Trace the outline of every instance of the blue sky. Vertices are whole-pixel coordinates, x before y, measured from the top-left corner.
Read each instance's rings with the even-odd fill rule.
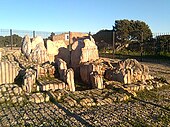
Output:
[[[26,30],[51,31],[55,32],[59,31],[63,32],[64,31],[96,32],[102,29],[112,29],[112,25],[114,25],[114,21],[119,19],[140,20],[146,22],[150,27],[153,33],[160,32],[170,32],[170,0],[0,0],[0,29],[9,29],[9,28],[13,29]]]

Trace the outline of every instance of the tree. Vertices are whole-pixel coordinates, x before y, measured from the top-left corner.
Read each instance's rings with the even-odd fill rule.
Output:
[[[55,36],[55,33],[53,31],[47,39],[52,40],[53,36]]]
[[[17,46],[18,47],[22,46],[21,45],[21,43],[22,37],[21,37],[18,35],[15,34],[11,36],[13,36],[13,44]]]
[[[112,44],[113,33],[112,30],[100,30],[100,31],[93,35],[93,39],[94,38],[96,42],[105,42],[109,44]]]
[[[170,35],[158,35],[160,36],[156,36],[157,41],[156,46],[156,54],[160,54],[160,52],[163,52],[164,54],[168,52],[170,52]]]
[[[146,40],[150,40],[152,37],[152,33],[149,27],[145,22],[137,20],[138,21],[123,19],[125,20],[116,20],[115,22],[115,26],[113,26],[113,29],[116,33],[116,41],[118,45],[117,44],[116,51],[120,50],[125,47],[127,47],[130,43],[137,42],[135,41],[141,42],[141,40],[146,41]]]
[[[105,52],[105,50],[110,48],[111,47],[112,47],[113,40],[112,42],[113,35],[113,31],[111,30],[100,30],[100,31],[93,35],[93,37],[97,45],[99,50],[104,50]]]
[[[9,36],[0,36],[0,47],[4,47],[8,45],[8,46],[11,45],[11,37]],[[21,46],[21,43],[22,37],[18,36],[20,35],[13,34],[12,36],[13,40],[13,45],[15,45],[19,47]]]

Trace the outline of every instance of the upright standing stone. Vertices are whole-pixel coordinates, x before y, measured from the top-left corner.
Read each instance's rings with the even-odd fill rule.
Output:
[[[104,88],[103,79],[101,75],[100,75],[96,72],[92,72],[90,75],[90,77],[93,89],[94,88],[103,89]]]
[[[13,83],[14,81],[14,80],[18,74],[19,70],[19,65],[17,64],[15,63],[17,62],[3,61],[1,62],[0,63],[0,84],[9,83]]]
[[[70,68],[66,70],[66,73],[64,77],[64,81],[68,84],[70,91],[73,91],[74,93],[75,89],[74,76],[74,72],[72,68]]]
[[[5,69],[4,62],[1,62],[1,70],[2,68],[1,73],[2,71],[1,75],[2,79],[2,84],[6,83],[5,82]]]
[[[2,67],[0,63],[0,84],[2,84]]]
[[[26,91],[27,93],[31,93],[32,91],[33,85],[36,81],[36,71],[32,70],[33,69],[29,69],[25,71],[27,72],[26,73],[24,77],[23,76],[24,80],[24,86],[26,87]]]
[[[64,80],[64,76],[66,69],[67,71],[67,66],[66,62],[59,58],[57,60],[57,64],[60,77],[60,79]]]
[[[40,36],[35,36],[37,37],[33,38],[32,43],[32,50],[34,50],[38,47],[40,47],[40,45],[44,48],[45,48],[44,45],[44,41],[42,37]]]
[[[32,49],[31,57],[31,61],[37,63],[41,64],[46,62],[49,61],[47,52],[44,46],[44,44],[43,46],[40,42],[40,45],[39,43],[33,51]]]
[[[32,44],[28,35],[27,35],[23,38],[22,43],[21,50],[24,55],[28,58],[29,58],[32,48]]]
[[[8,68],[9,70],[9,82],[12,83],[13,82],[12,73],[12,64],[9,64]]]
[[[10,79],[9,74],[8,65],[8,61],[4,63],[5,65],[5,82],[8,83],[9,81],[9,77]]]

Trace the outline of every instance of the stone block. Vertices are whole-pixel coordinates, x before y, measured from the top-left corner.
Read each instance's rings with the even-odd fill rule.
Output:
[[[50,62],[56,62],[57,58],[61,58],[62,59],[68,64],[70,64],[70,52],[67,47],[67,46],[64,41],[60,40],[55,41],[47,40],[47,51],[50,57],[49,60],[50,58]]]
[[[16,103],[20,103],[24,100],[23,97],[17,96],[13,96],[10,101],[11,101],[11,103],[15,104]]]
[[[91,83],[92,83],[92,87],[95,88],[101,89],[105,88],[104,84],[103,83],[103,77],[96,72],[92,72],[90,75]]]
[[[72,45],[71,60],[71,66],[77,75],[78,72],[79,74],[79,70],[80,64],[85,62],[92,61],[98,59],[99,59],[98,48],[97,50],[97,45],[89,39],[83,38],[79,38],[79,40],[74,42]]]
[[[75,90],[74,76],[74,72],[72,68],[70,68],[66,70],[64,76],[64,81],[68,84],[69,88],[70,91],[74,92]]]
[[[36,81],[36,71],[32,69],[27,69],[25,74],[23,78],[24,80],[24,86],[26,86],[26,91],[27,93],[31,93],[33,88],[33,85]]]
[[[21,52],[28,58],[29,58],[32,48],[32,44],[30,40],[30,38],[27,34],[26,37],[25,35],[22,41]]]
[[[64,80],[65,71],[67,70],[67,63],[61,59],[59,57],[57,60],[57,64],[60,77],[61,80]]]
[[[38,103],[47,102],[49,101],[49,96],[47,95],[42,94],[44,93],[36,93],[32,94],[29,98],[29,101],[34,103]]]
[[[95,61],[91,61],[93,62],[86,62],[81,64],[80,67],[80,76],[83,82],[87,84],[88,84],[92,83],[90,81],[90,74],[95,71],[100,75],[104,75],[102,64],[101,66],[99,63],[95,63]]]
[[[17,95],[22,94],[22,90],[23,91],[21,87],[13,87],[12,90],[15,95]]]

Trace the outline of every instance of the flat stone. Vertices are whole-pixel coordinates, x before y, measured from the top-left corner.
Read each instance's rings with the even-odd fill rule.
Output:
[[[89,107],[92,106],[93,101],[94,102],[92,98],[86,98],[81,100],[80,99],[80,104],[85,107]]]
[[[36,93],[32,94],[29,98],[30,103],[31,102],[38,103],[45,102],[49,101],[49,96],[47,95],[42,94],[44,93]]]
[[[7,88],[3,86],[0,87],[0,92],[3,93],[1,92],[6,92],[7,90]]]
[[[152,85],[146,85],[145,89],[146,88],[148,90],[150,90],[154,88]]]
[[[14,103],[19,103],[23,101],[23,97],[15,96],[14,95],[11,99],[11,103],[16,104]]]
[[[12,89],[14,94],[18,95],[22,93],[22,88],[20,87],[13,87]]]
[[[0,97],[0,103],[4,103],[6,100],[4,96]]]
[[[68,103],[71,107],[76,106],[77,106],[77,104],[76,100],[75,100],[70,97],[68,97],[63,100]]]

